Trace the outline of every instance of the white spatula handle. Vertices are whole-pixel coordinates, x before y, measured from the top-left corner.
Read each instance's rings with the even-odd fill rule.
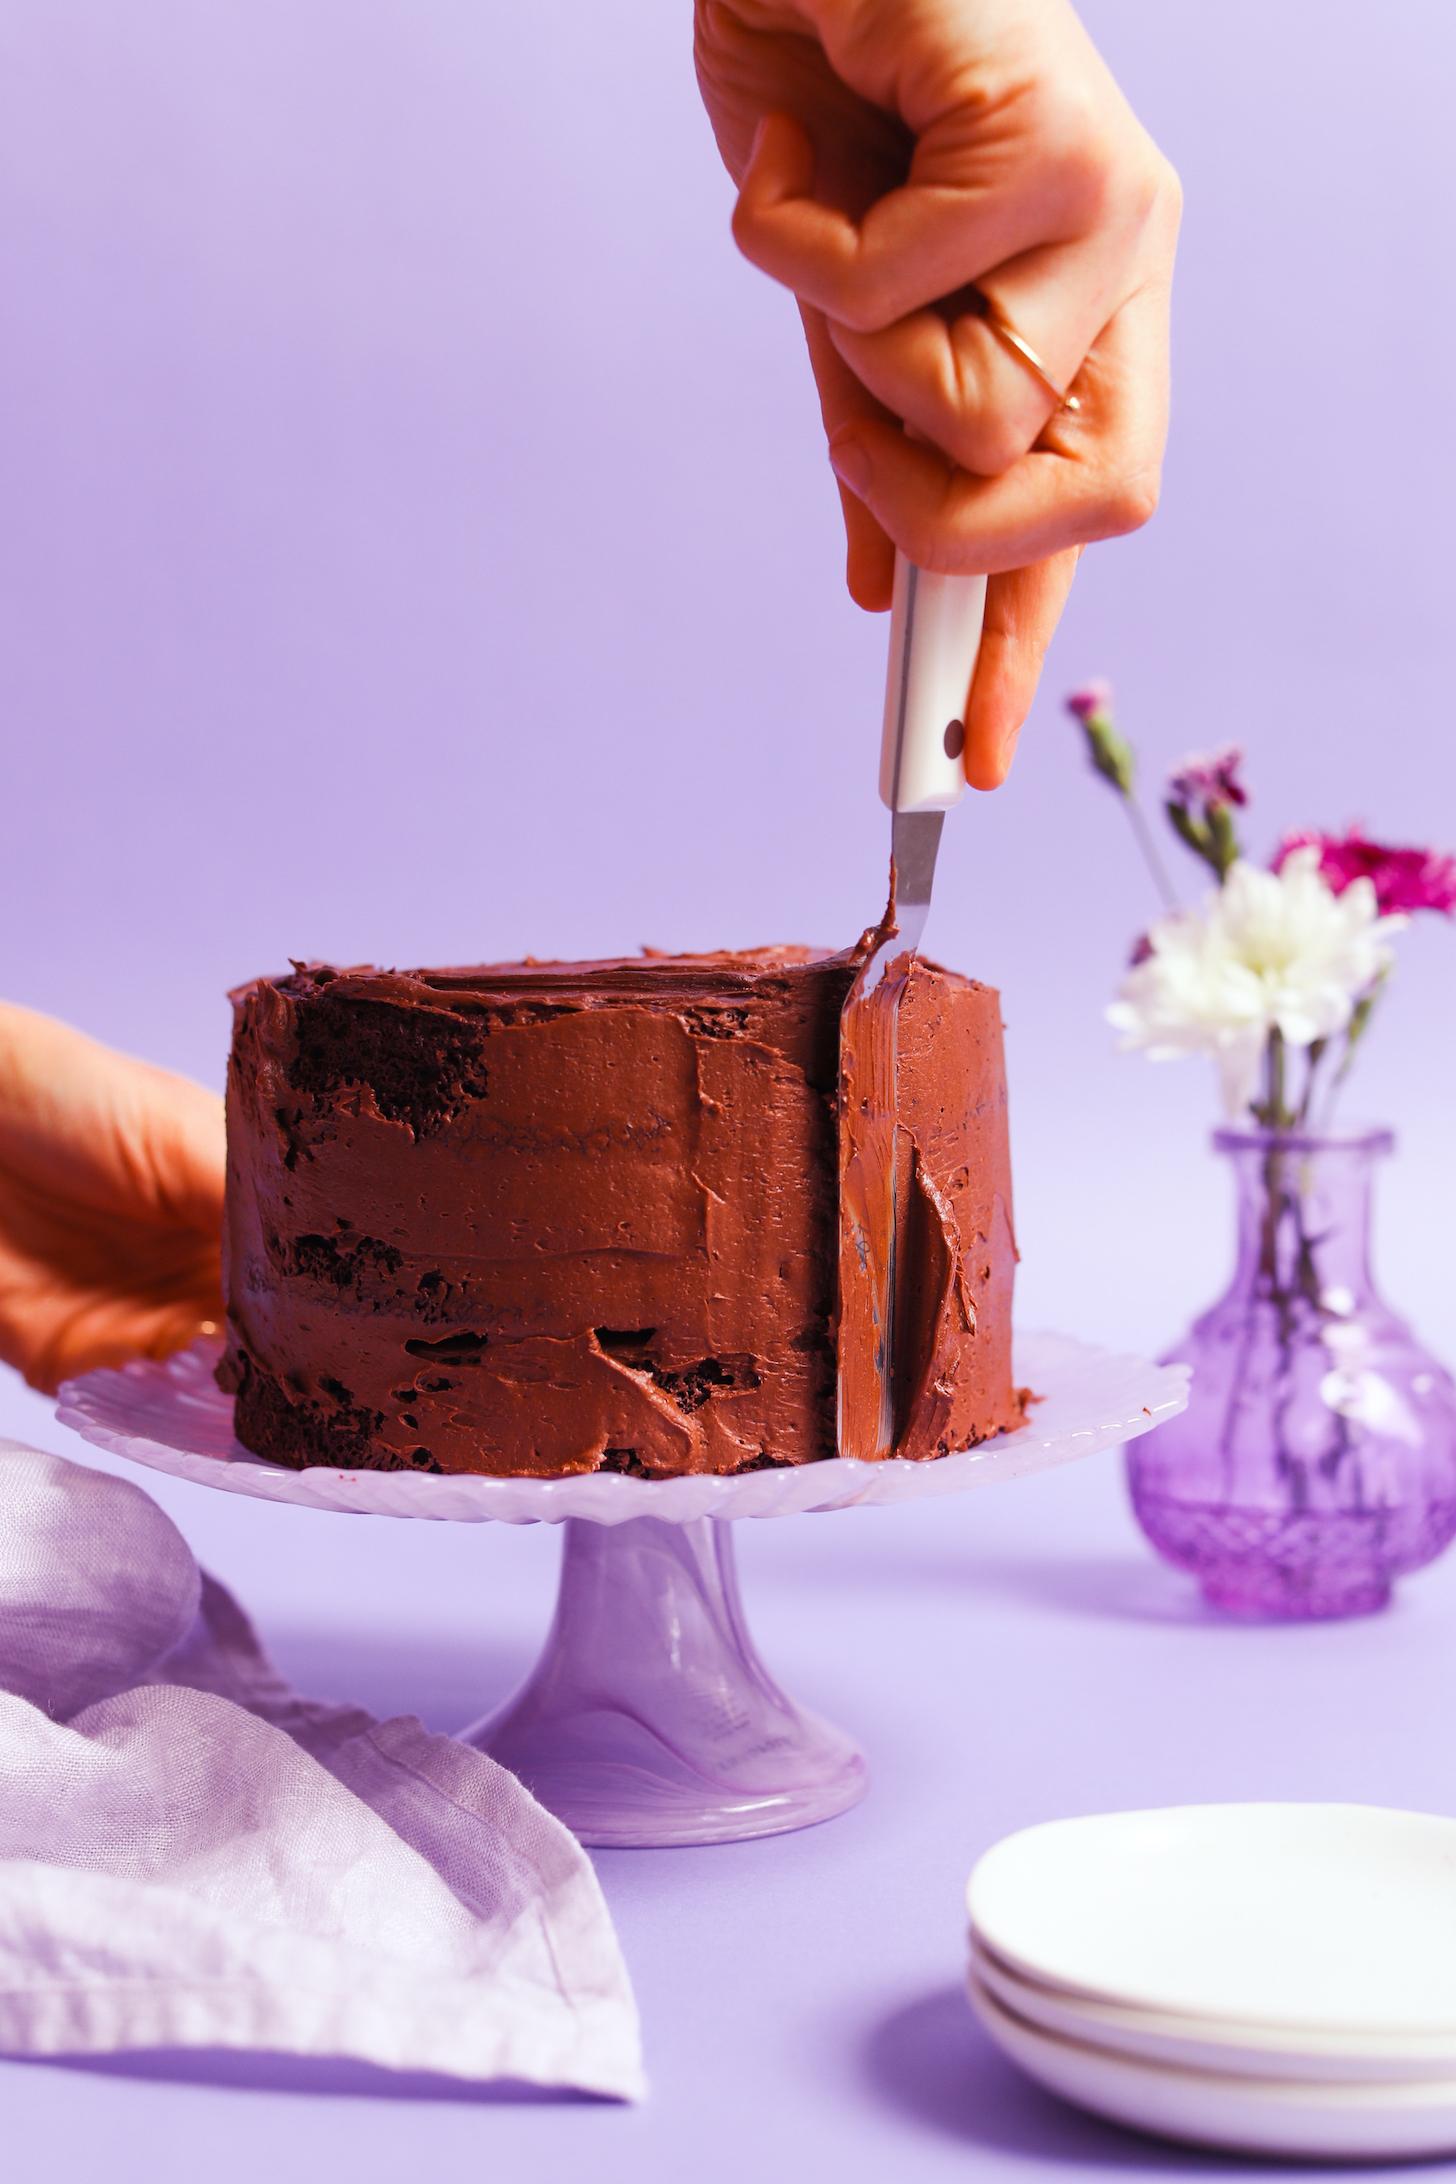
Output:
[[[880,796],[893,812],[948,810],[959,801],[966,787],[963,763],[965,703],[981,640],[986,590],[985,576],[940,575],[921,570],[897,552],[881,754]]]

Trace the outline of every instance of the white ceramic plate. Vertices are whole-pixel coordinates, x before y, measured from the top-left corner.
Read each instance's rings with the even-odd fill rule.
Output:
[[[1195,2072],[1134,2061],[1045,2033],[1007,2012],[972,1978],[969,1994],[975,2011],[996,2045],[1031,2078],[1072,2104],[1144,2133],[1228,2150],[1327,2160],[1378,2160],[1432,2157],[1456,2151],[1456,2081],[1417,2085],[1320,2085]]]
[[[984,1950],[972,1936],[971,1973],[999,2004],[1035,2028],[1109,2052],[1162,2065],[1242,2076],[1330,2083],[1415,2083],[1446,2080],[1456,2082],[1456,2039],[1385,2039],[1369,2034],[1326,2035],[1293,2027],[1282,2032],[1266,2027],[1235,2027],[1227,2023],[1128,2009],[1022,1979]]]
[[[1166,1809],[1051,1822],[1009,1837],[981,1858],[967,1888],[974,1935],[1011,1971],[1035,1983],[1161,2015],[1349,2035],[1456,2040],[1456,1820],[1354,1805],[1233,1804]]]
[[[644,1516],[675,1522],[821,1511],[966,1491],[1090,1455],[1138,1436],[1186,1406],[1189,1370],[1111,1353],[1058,1334],[1030,1333],[1016,1338],[1015,1372],[1038,1396],[1026,1427],[932,1462],[830,1460],[727,1477],[697,1476],[651,1481],[604,1473],[548,1479],[347,1470],[322,1464],[297,1471],[266,1462],[242,1447],[233,1435],[233,1403],[212,1378],[221,1344],[204,1340],[168,1359],[99,1370],[62,1386],[57,1417],[94,1444],[144,1465],[210,1486],[276,1501],[341,1511],[454,1521],[557,1522],[573,1517],[612,1524]]]

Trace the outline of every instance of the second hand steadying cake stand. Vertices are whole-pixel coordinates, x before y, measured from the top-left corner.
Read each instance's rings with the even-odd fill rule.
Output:
[[[1056,1335],[1030,1335],[1018,1341],[1017,1374],[1041,1396],[1025,1429],[931,1463],[827,1461],[724,1478],[697,1476],[654,1482],[609,1473],[547,1480],[343,1470],[321,1465],[296,1472],[257,1459],[234,1439],[231,1402],[212,1379],[219,1344],[202,1341],[172,1359],[95,1372],[62,1388],[58,1417],[93,1444],[174,1476],[269,1500],[321,1509],[451,1521],[562,1522],[566,1532],[556,1614],[540,1659],[519,1692],[463,1737],[507,1766],[588,1845],[639,1846],[726,1842],[798,1828],[833,1817],[858,1801],[868,1783],[863,1755],[846,1735],[796,1706],[775,1684],[752,1645],[740,1604],[729,1521],[942,1495],[1036,1471],[1132,1439],[1185,1407],[1188,1371],[1111,1354]]]

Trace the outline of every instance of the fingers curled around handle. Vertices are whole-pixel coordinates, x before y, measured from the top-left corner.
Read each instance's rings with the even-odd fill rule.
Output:
[[[801,305],[801,317],[817,389],[826,439],[830,442],[859,423],[893,423],[892,415],[869,394],[837,353],[822,313]],[[895,548],[866,504],[839,480],[838,489],[846,535],[846,582],[853,600],[868,611],[886,611],[892,602]]]
[[[1133,531],[1148,520],[1156,508],[1166,427],[1166,294],[1149,289],[1125,305],[1090,353],[1078,382],[1081,411],[1054,415],[1032,449],[999,475],[982,476],[960,468],[937,449],[912,438],[894,425],[863,416],[843,426],[830,441],[830,459],[842,484],[863,501],[895,544],[921,567],[951,573],[998,573],[1038,562],[1071,547]]]
[[[864,331],[882,329],[1041,243],[1060,226],[1046,187],[1038,192],[986,188],[983,176],[959,179],[933,143],[924,139],[915,151],[908,180],[875,199],[859,219],[815,195],[816,161],[813,143],[801,123],[788,114],[774,113],[760,121],[732,220],[735,239],[749,261],[843,326]]]
[[[879,402],[961,466],[984,476],[1007,470],[1034,445],[1059,405],[1058,390],[1070,390],[1089,350],[1128,290],[1091,253],[1060,250],[1034,253],[1013,269],[1003,269],[991,282],[870,334],[831,324],[830,335],[844,362]],[[1014,328],[1042,369],[1034,370],[997,325]]]

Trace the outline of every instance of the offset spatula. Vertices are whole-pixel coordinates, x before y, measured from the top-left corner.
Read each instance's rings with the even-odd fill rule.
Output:
[[[965,793],[963,712],[981,638],[986,578],[931,574],[897,554],[880,764],[880,796],[892,813],[890,901],[844,1004],[840,1031],[838,1409],[840,1455],[873,1461],[893,1454],[896,1437],[895,1334],[899,1240],[904,1213],[896,1095],[898,1005],[928,916],[944,816]]]

